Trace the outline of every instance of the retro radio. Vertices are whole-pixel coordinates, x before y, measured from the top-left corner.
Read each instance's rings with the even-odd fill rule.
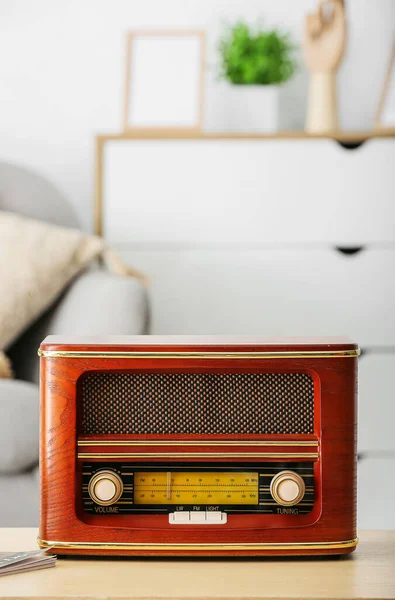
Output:
[[[357,346],[346,339],[281,339],[149,336],[96,338],[47,337],[41,345],[41,506],[40,545],[61,554],[234,556],[273,555],[341,554],[352,552],[356,545],[356,446]]]

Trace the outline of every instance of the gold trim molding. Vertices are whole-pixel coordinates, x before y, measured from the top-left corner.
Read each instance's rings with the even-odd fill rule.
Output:
[[[213,440],[197,441],[179,440],[167,441],[147,440],[143,441],[139,440],[123,440],[119,441],[115,440],[103,440],[93,439],[91,440],[81,440],[77,443],[79,447],[94,446],[181,446],[264,446],[271,446],[280,447],[284,446],[301,447],[318,447],[318,441],[274,441],[270,440],[266,441],[239,440],[225,441]]]
[[[358,543],[358,538],[344,541],[326,542],[306,542],[297,544],[293,543],[234,543],[212,544],[208,543],[204,544],[168,544],[164,543],[160,544],[153,544],[105,542],[98,542],[52,541],[44,540],[38,537],[37,539],[38,543],[41,548],[65,549],[86,550],[113,550],[158,551],[162,550],[177,551],[190,551],[195,552],[207,550],[216,550],[220,551],[235,550],[242,550],[246,551],[257,550],[314,550],[337,549],[350,548],[355,547]]]
[[[106,452],[97,453],[91,452],[93,453],[78,453],[78,459],[115,458],[152,458],[150,457],[174,458],[249,458],[298,458],[318,459],[318,453],[267,453],[263,452],[259,453],[252,452],[238,453],[199,452],[189,453],[179,452],[159,453],[155,452],[145,453],[111,453],[113,452],[105,453]]]
[[[108,351],[92,350],[84,351],[62,350],[44,350],[38,349],[38,356],[45,358],[113,358],[156,359],[192,359],[196,358],[213,359],[273,359],[296,358],[351,358],[360,356],[360,349],[317,351],[294,351],[264,352],[206,352],[202,351],[186,352],[173,352],[119,351]]]

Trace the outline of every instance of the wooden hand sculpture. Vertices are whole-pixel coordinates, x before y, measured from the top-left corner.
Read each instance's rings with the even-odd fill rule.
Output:
[[[346,39],[346,26],[344,4],[342,0],[325,0],[320,2],[317,13],[306,16],[303,46],[304,53],[307,66],[311,72],[306,125],[306,130],[312,133],[321,133],[332,132],[338,128],[338,124],[335,73],[343,57]]]

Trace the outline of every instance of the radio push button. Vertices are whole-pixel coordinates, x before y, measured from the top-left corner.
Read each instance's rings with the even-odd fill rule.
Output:
[[[121,478],[113,471],[102,470],[95,474],[90,480],[88,486],[88,491],[91,498],[97,504],[104,506],[108,506],[114,504],[121,497],[123,490],[123,483]]]
[[[298,474],[292,471],[283,471],[279,473],[271,480],[270,491],[273,498],[277,503],[283,506],[292,506],[298,504],[304,496],[305,492],[305,484],[303,478]]]
[[[206,518],[206,512],[204,511],[190,511],[189,516],[191,523],[200,524],[205,524],[207,519]]]
[[[177,511],[169,514],[169,524],[176,524],[207,525],[224,524],[227,522],[227,513],[216,511]]]
[[[181,523],[188,523],[190,520],[190,512],[188,511],[181,511],[177,512],[171,513],[169,515],[169,522],[178,524]]]

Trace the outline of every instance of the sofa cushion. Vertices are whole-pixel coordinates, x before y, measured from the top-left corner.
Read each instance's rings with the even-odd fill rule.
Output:
[[[103,250],[103,240],[72,229],[63,228],[20,216],[12,213],[0,212],[0,275],[2,291],[0,302],[0,350],[5,348],[56,299],[72,278]]]
[[[38,463],[39,449],[39,387],[33,383],[9,379],[0,379],[0,474],[18,473]]]
[[[110,270],[116,274],[142,278],[143,276],[123,263],[119,256],[110,248],[102,238],[71,229],[51,225],[47,223],[0,211],[0,277],[2,293],[0,297],[0,350],[6,348],[53,303],[74,277],[84,269],[93,259],[102,257]]]
[[[40,175],[24,167],[0,161],[0,211],[8,211],[64,227],[78,228],[79,224],[76,212],[70,203],[66,200],[58,189],[50,182]]]
[[[149,311],[147,290],[138,279],[118,276],[101,268],[91,267],[78,276],[65,291],[56,304],[22,335],[8,351],[16,378],[39,383],[39,362],[37,350],[44,337],[49,334],[86,335],[101,335],[114,334],[135,335],[148,333]]]

